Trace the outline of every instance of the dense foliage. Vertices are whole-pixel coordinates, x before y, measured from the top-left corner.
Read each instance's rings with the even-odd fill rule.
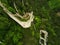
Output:
[[[58,12],[60,14],[60,0],[0,0],[8,10],[15,14],[16,12],[16,11],[13,5],[14,1],[16,3],[17,7],[18,10],[21,15],[25,12],[28,12],[33,11],[34,12],[34,16],[35,16],[34,22],[32,22],[32,26],[30,28],[26,29],[23,28],[13,20],[4,12],[2,7],[0,7],[0,41],[3,43],[0,43],[0,45],[39,45],[39,38],[40,34],[39,36],[39,31],[42,29],[47,31],[49,33],[48,38],[48,43],[47,41],[48,45],[60,45],[60,15],[57,14]]]

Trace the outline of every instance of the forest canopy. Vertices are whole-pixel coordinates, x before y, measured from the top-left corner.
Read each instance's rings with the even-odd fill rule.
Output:
[[[27,28],[24,28],[16,22],[11,18],[10,18],[6,12],[5,12],[1,6],[0,7],[0,43],[1,41],[0,45],[41,45],[39,44],[40,34],[40,30],[44,30],[48,32],[48,39],[47,44],[50,45],[60,45],[60,32],[59,34],[60,30],[60,0],[0,0],[9,11],[13,14],[15,14],[17,12],[14,6],[13,5],[15,1],[19,14],[21,14],[22,17],[25,11],[26,14],[26,12],[30,12],[33,11],[34,19],[35,20],[31,23],[31,27]]]

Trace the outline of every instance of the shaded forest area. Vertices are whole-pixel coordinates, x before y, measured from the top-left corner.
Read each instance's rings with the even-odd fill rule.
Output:
[[[12,12],[14,15],[16,12],[16,11],[13,5],[14,1],[16,3],[17,7],[18,10],[21,15],[23,15],[24,12],[29,12],[33,11],[35,18],[34,17],[34,22],[32,22],[32,24],[30,28],[25,29],[23,28],[13,20],[4,12],[2,7],[0,7],[0,41],[3,43],[0,43],[0,45],[40,45],[39,42],[40,34],[39,36],[41,28],[43,30],[45,30],[49,33],[48,38],[47,44],[50,45],[60,45],[60,0],[0,0],[8,10]]]

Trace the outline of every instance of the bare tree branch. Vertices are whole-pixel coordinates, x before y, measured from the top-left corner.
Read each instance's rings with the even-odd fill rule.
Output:
[[[20,25],[24,28],[29,28],[31,26],[31,22],[32,22],[34,18],[33,13],[33,11],[29,13],[26,13],[31,17],[26,21],[22,21],[18,19],[15,15],[16,15],[21,18],[22,18],[24,17],[19,14],[20,13],[12,14],[1,2],[0,0],[0,5],[7,14]],[[15,8],[17,11],[18,13],[18,11],[15,4],[14,3]],[[25,13],[25,15],[26,15],[26,14]]]

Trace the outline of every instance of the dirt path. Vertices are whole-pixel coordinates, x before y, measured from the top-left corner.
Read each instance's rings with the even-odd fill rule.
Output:
[[[23,42],[24,40],[24,45],[36,45],[36,41],[35,37],[33,37],[31,32],[33,31],[29,30],[24,30],[24,37]]]

